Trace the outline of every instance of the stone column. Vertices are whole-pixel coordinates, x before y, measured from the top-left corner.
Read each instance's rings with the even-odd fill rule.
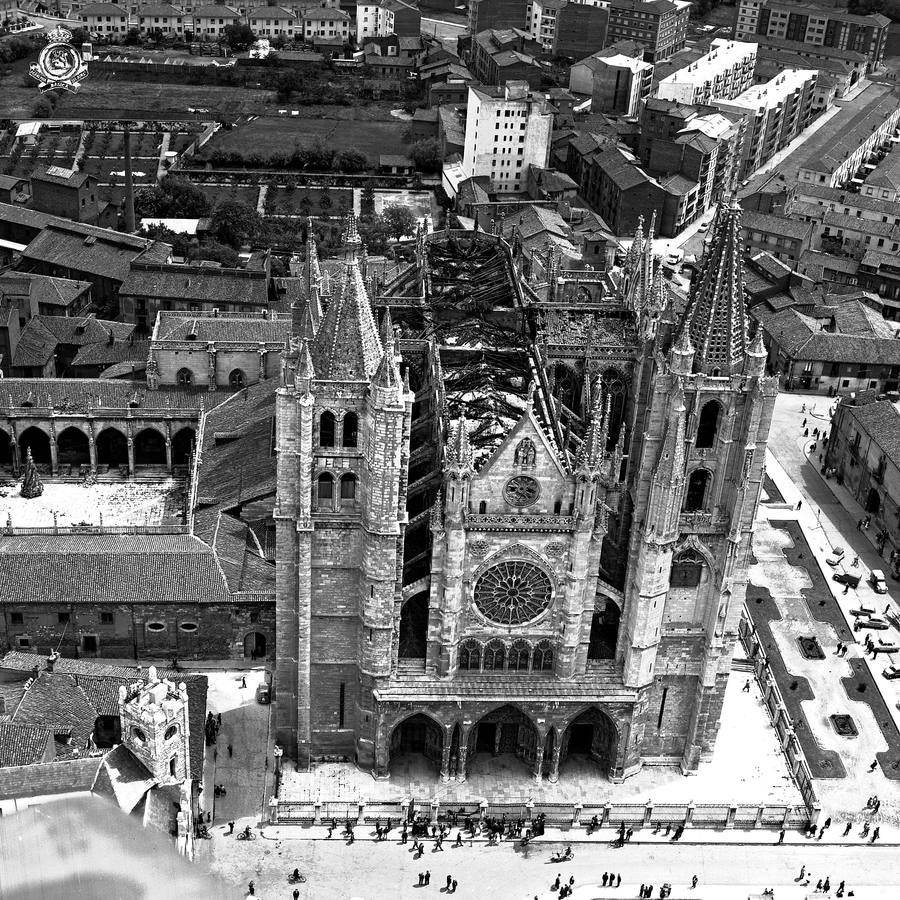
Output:
[[[495,756],[499,755],[502,735],[502,723],[498,721],[495,725],[495,734],[493,755]]]
[[[172,442],[170,433],[168,431],[165,436],[166,454],[166,459],[167,469],[170,474],[172,473],[173,469]]]
[[[551,767],[548,779],[551,783],[557,783],[559,779],[559,770],[561,751],[561,745],[559,739],[554,742],[554,746],[551,761]]]
[[[129,477],[134,477],[135,473],[134,439],[131,433],[130,426],[127,438],[128,462]]]
[[[209,343],[207,346],[208,362],[208,390],[213,391],[217,388],[216,380],[216,349],[214,343]]]
[[[89,424],[88,436],[89,444],[89,453],[91,474],[96,476],[97,470],[97,451],[96,444],[94,424],[92,420]]]
[[[18,477],[20,470],[20,462],[17,429],[15,420],[10,420],[11,431],[10,446],[12,456],[13,474]]]
[[[265,379],[266,375],[266,351],[264,347],[260,347],[258,352],[259,356],[259,380],[261,381]]]
[[[50,426],[50,442],[51,464],[51,472],[54,477],[58,474],[58,453],[57,436],[55,424],[51,419]]]
[[[450,758],[451,754],[452,730],[444,729],[443,736],[443,740],[440,777],[442,782],[446,783],[450,781]]]
[[[543,767],[543,759],[544,749],[543,742],[539,736],[539,741],[535,749],[535,757],[533,777],[536,783],[540,784],[542,780],[543,775],[542,771]]]
[[[471,726],[461,726],[460,731],[459,754],[456,778],[458,783],[466,782],[467,774],[466,768],[468,749],[468,739],[471,727]]]

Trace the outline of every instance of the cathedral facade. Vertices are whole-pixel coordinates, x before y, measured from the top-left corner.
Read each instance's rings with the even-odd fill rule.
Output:
[[[479,755],[516,754],[536,779],[557,780],[570,757],[590,758],[611,780],[622,780],[645,764],[676,763],[693,772],[714,745],[745,590],[752,527],[763,477],[765,449],[777,382],[766,374],[762,334],[750,334],[743,292],[739,207],[720,208],[707,253],[687,298],[672,289],[652,251],[653,228],[639,228],[620,274],[561,271],[552,249],[541,263],[521,257],[517,239],[479,232],[444,232],[418,238],[415,262],[386,283],[367,277],[367,260],[352,221],[348,233],[343,276],[325,305],[314,244],[308,249],[308,298],[295,306],[291,342],[276,399],[277,739],[298,761],[333,756],[349,758],[385,778],[398,754],[421,754],[433,763],[436,777],[462,780]]]

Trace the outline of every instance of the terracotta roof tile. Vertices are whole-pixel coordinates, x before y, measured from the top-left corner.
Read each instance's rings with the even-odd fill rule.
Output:
[[[53,740],[53,734],[50,728],[42,725],[23,724],[10,722],[0,722],[0,768],[36,764],[44,761],[48,746]]]

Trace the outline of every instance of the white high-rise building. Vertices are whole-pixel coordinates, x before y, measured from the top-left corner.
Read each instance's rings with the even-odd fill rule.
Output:
[[[544,168],[548,163],[552,126],[552,115],[547,109],[545,96],[531,92],[526,82],[509,81],[501,89],[469,86],[463,164],[466,177],[490,175],[493,190],[499,192],[515,192],[524,190],[529,164]]]
[[[711,44],[710,51],[704,56],[687,66],[660,80],[657,91],[659,98],[687,104],[707,104],[716,99],[730,99],[737,96],[752,85],[758,47],[756,43],[736,41],[725,39],[715,39]]]

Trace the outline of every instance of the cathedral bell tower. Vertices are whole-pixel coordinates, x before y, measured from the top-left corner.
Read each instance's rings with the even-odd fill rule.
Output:
[[[158,678],[156,666],[150,666],[148,681],[119,686],[119,711],[123,744],[148,770],[161,785],[178,784],[190,778],[190,733],[187,690],[184,682],[177,685],[170,681]]]

